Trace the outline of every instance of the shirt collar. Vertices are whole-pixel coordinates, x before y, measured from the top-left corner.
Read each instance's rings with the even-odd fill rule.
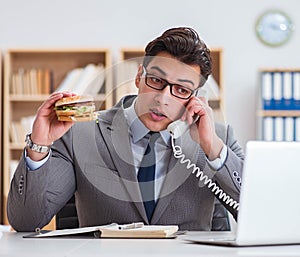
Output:
[[[138,117],[135,110],[134,105],[135,107],[136,98],[135,98],[132,104],[132,105],[125,109],[124,108],[124,112],[129,128],[129,132],[133,139],[133,143],[137,142],[143,138],[148,134],[150,130],[144,125]],[[170,141],[171,136],[167,130],[160,131],[160,133],[163,140],[166,145],[171,146]]]

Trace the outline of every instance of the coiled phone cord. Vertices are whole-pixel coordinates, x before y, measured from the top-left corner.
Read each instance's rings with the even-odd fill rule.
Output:
[[[182,164],[186,163],[187,170],[192,169],[192,174],[195,174],[198,179],[202,182],[214,193],[217,198],[221,200],[234,209],[239,210],[239,203],[234,200],[229,196],[214,182],[206,175],[204,174],[202,170],[188,159],[185,158],[185,154],[182,153],[182,149],[179,145],[175,145],[175,139],[172,135],[171,138],[171,142],[173,150],[173,154],[175,158],[180,159],[180,163]]]

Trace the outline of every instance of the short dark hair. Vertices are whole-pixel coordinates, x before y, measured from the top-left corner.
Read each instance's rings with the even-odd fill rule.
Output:
[[[212,72],[212,62],[211,58],[210,51],[204,42],[200,38],[198,34],[194,29],[187,27],[180,27],[176,28],[167,29],[163,34],[152,41],[148,43],[145,49],[145,57],[142,64],[146,67],[154,56],[161,52],[166,52],[170,54],[180,61],[186,64],[191,65],[199,65],[201,73],[200,83],[200,87],[204,85],[208,77]]]

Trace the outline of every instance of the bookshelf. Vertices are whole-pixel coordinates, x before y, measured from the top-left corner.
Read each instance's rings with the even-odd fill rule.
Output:
[[[137,69],[138,64],[141,64],[144,53],[144,48],[122,48],[120,51],[120,57],[118,66],[116,70],[116,81],[114,90],[115,94],[114,99],[116,103],[120,98],[126,94],[131,93],[136,93],[137,91],[134,85],[134,80]],[[215,119],[219,121],[224,121],[223,106],[223,98],[222,94],[223,90],[223,52],[222,48],[211,48],[211,53],[213,65],[212,73],[213,81],[208,79],[206,90],[210,90],[212,85],[209,83],[214,83],[214,86],[219,87],[215,91],[219,92],[212,97],[209,97],[209,104],[214,110]],[[130,66],[132,68],[129,68],[130,72],[126,71],[126,66]],[[135,67],[131,64],[136,62],[136,69],[134,72]],[[127,73],[127,77],[123,75]],[[213,94],[208,94],[211,96]]]
[[[98,65],[102,64],[105,70],[111,67],[111,57],[109,49],[87,48],[82,49],[8,49],[5,54],[4,65],[3,118],[3,198],[4,205],[2,209],[3,220],[5,224],[8,224],[6,213],[6,202],[8,194],[11,177],[25,145],[24,139],[28,129],[18,130],[18,134],[13,132],[20,127],[14,124],[26,123],[27,128],[41,103],[48,98],[49,94],[56,90],[61,84],[70,72],[75,69],[85,67],[90,64]],[[103,85],[97,94],[93,95],[98,109],[105,109],[111,107],[113,102],[112,91],[112,83],[111,74],[105,72],[105,79]],[[29,79],[25,83],[25,77],[21,77],[23,82],[19,84],[20,74],[28,73]],[[40,76],[32,76],[32,70],[34,75],[42,71]],[[25,86],[29,86],[30,90],[24,91]],[[20,90],[20,85],[24,87]]]
[[[114,89],[115,95],[114,99],[116,104],[123,96],[130,94],[137,94],[138,91],[135,85],[135,81],[134,80],[138,70],[138,67],[142,62],[144,54],[144,50],[141,48],[122,48],[120,51],[119,62],[115,66],[115,76],[116,80],[114,84]]]
[[[300,141],[300,68],[261,68],[259,71],[259,91],[257,117],[257,137],[259,140],[272,141]]]

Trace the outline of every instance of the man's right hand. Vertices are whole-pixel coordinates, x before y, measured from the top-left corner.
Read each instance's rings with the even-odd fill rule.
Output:
[[[71,127],[75,123],[73,122],[58,121],[56,113],[54,109],[55,104],[58,100],[64,97],[74,96],[76,94],[68,92],[56,92],[51,94],[49,98],[40,106],[37,112],[36,117],[34,121],[32,130],[31,139],[35,144],[48,146],[52,144],[56,140],[63,136]],[[41,153],[35,152],[27,148],[27,154],[32,160],[37,161],[42,160],[48,153]]]

